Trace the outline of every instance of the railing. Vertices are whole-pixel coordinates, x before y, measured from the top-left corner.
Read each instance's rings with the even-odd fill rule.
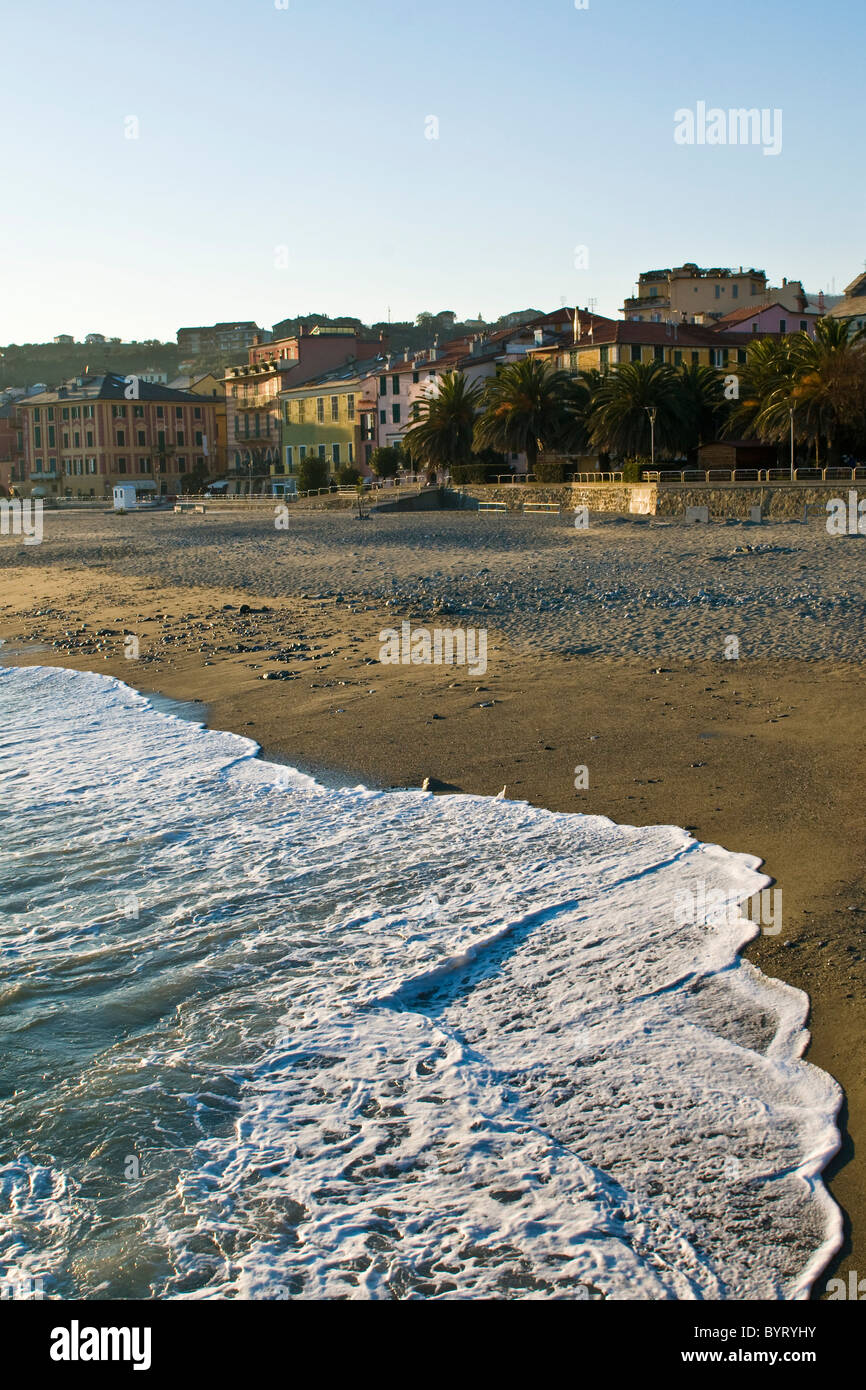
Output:
[[[656,483],[660,485],[677,485],[691,482],[700,483],[720,482],[724,483],[813,482],[824,482],[832,480],[845,480],[849,481],[866,480],[866,466],[846,467],[795,467],[793,474],[789,468],[642,471],[643,481]]]
[[[604,472],[576,473],[569,475],[568,481],[582,484],[587,483],[601,482],[606,483],[622,483],[624,475],[622,471],[615,471],[613,472]]]

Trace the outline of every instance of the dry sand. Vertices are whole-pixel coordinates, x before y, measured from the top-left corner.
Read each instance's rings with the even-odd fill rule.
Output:
[[[459,668],[387,667],[378,663],[378,631],[404,617],[367,594],[355,567],[337,581],[355,595],[353,610],[332,598],[306,599],[246,582],[242,588],[203,587],[177,580],[173,551],[150,556],[151,575],[139,575],[139,553],[87,555],[87,566],[74,562],[71,538],[62,558],[49,549],[0,542],[0,628],[5,660],[103,671],[147,692],[206,702],[208,724],[254,737],[266,754],[330,780],[381,786],[417,785],[428,775],[449,789],[521,799],[556,810],[603,814],[625,824],[674,823],[704,840],[761,856],[783,895],[782,931],[756,940],[748,954],[765,971],[804,989],[812,999],[810,1060],[834,1075],[845,1089],[843,1148],[824,1176],[847,1217],[846,1245],[824,1278],[866,1268],[866,1236],[862,1148],[866,1143],[866,1013],[863,1008],[866,889],[863,871],[864,809],[859,780],[865,744],[860,663],[768,657],[732,662],[632,656],[616,658],[528,650],[522,632],[503,636],[491,621],[487,673],[475,679]],[[124,628],[139,637],[139,660],[123,657]],[[588,767],[589,789],[574,790],[576,766]],[[288,671],[294,679],[262,680],[265,671]],[[335,543],[329,560],[335,569],[347,561]],[[440,626],[469,621],[452,613]],[[239,613],[242,604],[269,612]]]

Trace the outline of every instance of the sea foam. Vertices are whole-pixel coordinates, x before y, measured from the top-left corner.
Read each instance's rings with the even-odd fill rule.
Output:
[[[0,670],[3,755],[0,971],[0,1266],[41,1278],[56,1297],[802,1299],[841,1240],[841,1218],[819,1175],[837,1146],[838,1085],[803,1060],[807,996],[758,972],[738,955],[757,930],[748,920],[680,921],[677,906],[695,887],[745,900],[767,883],[755,858],[699,843],[677,826],[635,828],[491,798],[325,788],[295,770],[262,761],[254,742],[162,714],[122,682],[91,674],[36,668]]]

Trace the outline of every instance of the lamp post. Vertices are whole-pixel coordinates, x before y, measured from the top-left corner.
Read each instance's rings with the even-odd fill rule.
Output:
[[[657,407],[645,407],[645,410],[649,417],[651,429],[651,465],[654,470],[655,454],[654,431],[657,412]]]
[[[795,462],[794,422],[794,406],[789,406],[790,426],[790,474],[791,482],[794,482]]]

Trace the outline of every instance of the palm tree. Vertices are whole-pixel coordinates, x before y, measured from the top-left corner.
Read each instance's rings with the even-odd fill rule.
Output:
[[[740,397],[729,418],[725,431],[729,435],[754,436],[776,442],[784,438],[790,426],[790,412],[797,371],[792,348],[792,339],[762,338],[750,346],[745,366],[740,372]]]
[[[824,318],[816,324],[814,340],[805,331],[793,336],[792,353],[797,379],[792,392],[794,405],[799,414],[802,435],[815,443],[817,455],[820,438],[826,439],[830,458],[838,459],[844,446],[856,448],[862,444],[866,412],[866,330],[850,331],[850,325],[843,321]]]
[[[418,403],[417,421],[404,437],[404,447],[414,460],[418,460],[437,468],[447,468],[468,463],[471,459],[476,417],[481,400],[482,390],[479,382],[470,383],[462,372],[450,372],[440,377],[438,393],[430,395]]]
[[[727,408],[722,377],[714,367],[688,363],[677,368],[677,375],[688,436],[685,444],[690,454],[696,451],[702,444],[714,441]]]
[[[655,432],[656,446],[663,453],[678,453],[688,435],[688,407],[681,387],[682,380],[671,366],[660,362],[642,363],[624,363],[606,376],[595,394],[593,407],[588,420],[591,441],[596,446],[622,457],[636,457],[647,453],[650,436],[649,408],[656,408]]]
[[[526,453],[530,474],[535,471],[539,453],[546,448],[554,448],[560,443],[567,420],[565,404],[571,379],[565,372],[554,369],[540,359],[526,356],[516,363],[500,369],[495,377],[489,379],[484,387],[483,410],[475,430],[475,449],[491,448],[505,452]]]
[[[563,419],[557,446],[563,453],[570,454],[585,452],[589,445],[588,421],[596,394],[602,383],[604,376],[596,369],[582,371],[567,380],[562,395]]]

